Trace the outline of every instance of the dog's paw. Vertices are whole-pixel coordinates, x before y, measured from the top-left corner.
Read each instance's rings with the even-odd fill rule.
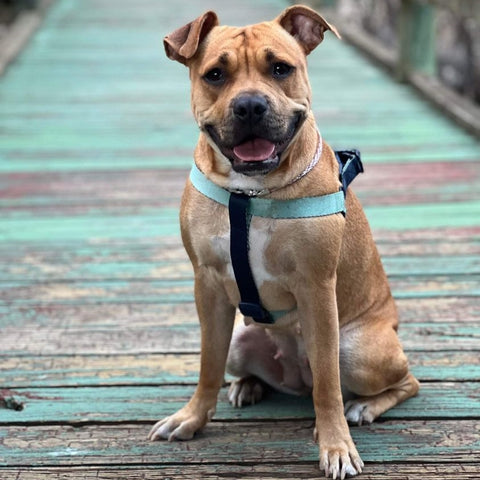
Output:
[[[236,380],[230,386],[228,394],[228,398],[231,404],[235,407],[241,407],[247,405],[253,405],[259,402],[263,398],[265,387],[262,381],[256,377],[252,376],[251,377],[247,377]]]
[[[348,422],[359,426],[363,424],[370,424],[375,420],[376,416],[370,407],[370,403],[368,399],[364,400],[360,399],[346,401],[344,409],[345,416]]]
[[[320,470],[325,473],[325,477],[330,478],[343,480],[348,477],[356,476],[362,472],[364,464],[349,433],[343,434],[327,433],[323,429],[323,435],[319,435],[319,431],[316,426],[313,433],[315,442],[319,443],[320,455]]]
[[[162,440],[162,439],[170,441],[179,440],[190,440],[198,430],[200,430],[213,416],[215,412],[214,408],[207,411],[206,415],[200,415],[191,411],[187,406],[179,411],[175,414],[165,418],[156,423],[152,428],[148,436],[148,440]]]
[[[325,472],[325,477],[334,479],[339,479],[343,480],[347,477],[352,477],[361,473],[364,466],[364,464],[360,457],[352,440],[350,440],[333,445],[324,446],[320,445],[320,470]]]

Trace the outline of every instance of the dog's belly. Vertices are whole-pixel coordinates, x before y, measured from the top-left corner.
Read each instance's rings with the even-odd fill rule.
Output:
[[[313,380],[304,342],[298,321],[286,327],[270,326],[266,327],[256,324],[245,325],[239,316],[234,329],[227,366],[228,373],[240,377],[256,376],[278,391],[298,395],[303,395],[311,393]],[[349,376],[355,367],[356,354],[352,349],[358,342],[358,331],[354,329],[341,328],[340,333],[340,361],[342,394],[347,400],[352,395],[344,383],[344,376]]]

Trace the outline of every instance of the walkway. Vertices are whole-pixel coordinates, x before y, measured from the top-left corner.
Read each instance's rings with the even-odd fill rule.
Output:
[[[223,22],[241,24],[275,17],[286,4],[283,0],[199,1],[120,0],[57,0],[35,38],[0,80],[0,472],[1,480],[101,479],[317,479],[317,449],[312,440],[312,401],[276,395],[257,406],[236,411],[226,403],[223,389],[215,421],[190,443],[150,443],[145,438],[152,423],[182,405],[193,391],[198,372],[199,332],[192,297],[192,272],[179,238],[178,205],[197,134],[190,112],[187,69],[163,57],[161,37],[209,8],[216,8]],[[366,207],[403,319],[400,334],[422,388],[420,395],[389,412],[373,425],[351,429],[366,465],[364,479],[479,479],[480,471],[480,143],[438,113],[408,87],[396,83],[347,44],[330,37],[310,57],[315,110],[323,136],[336,148],[357,146],[362,152],[367,171],[353,186]]]

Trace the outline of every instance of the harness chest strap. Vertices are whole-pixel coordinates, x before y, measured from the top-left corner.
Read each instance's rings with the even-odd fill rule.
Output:
[[[229,208],[229,216],[231,229],[230,240],[230,254],[235,277],[241,298],[239,309],[243,315],[253,318],[256,322],[270,324],[289,311],[268,311],[262,306],[249,261],[249,227],[252,216],[276,219],[292,219],[317,217],[331,215],[339,213],[346,214],[345,197],[348,186],[359,173],[363,172],[363,167],[358,150],[335,151],[336,158],[339,164],[339,175],[342,188],[339,192],[322,196],[285,200],[266,199],[230,192],[213,183],[194,165],[190,174],[190,179],[194,187],[201,193],[212,200]]]

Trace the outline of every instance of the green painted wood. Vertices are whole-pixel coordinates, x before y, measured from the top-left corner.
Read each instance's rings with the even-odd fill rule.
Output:
[[[0,374],[3,386],[12,389],[31,387],[100,386],[133,386],[170,384],[193,385],[197,384],[200,365],[200,357],[198,353],[190,354],[141,354],[71,355],[11,356],[0,356]],[[435,352],[409,351],[408,356],[412,372],[421,381],[477,381],[480,377],[480,356],[478,351],[439,351]]]
[[[287,4],[280,0],[246,0],[242,2],[177,2],[173,10],[168,2],[117,0],[57,0],[42,28],[0,82],[0,388],[15,387],[26,407],[20,412],[0,408],[0,454],[0,478],[7,478],[17,466],[16,478],[33,479],[32,466],[54,466],[51,478],[92,473],[84,465],[97,465],[95,476],[119,479],[130,468],[131,477],[194,478],[200,471],[217,479],[216,471],[233,478],[316,478],[317,450],[311,441],[312,413],[310,401],[275,395],[260,406],[238,412],[222,401],[216,420],[192,443],[147,443],[144,438],[152,421],[180,406],[191,394],[198,369],[199,329],[192,299],[191,270],[179,240],[178,205],[198,132],[190,112],[187,70],[165,58],[160,45],[163,35],[210,7],[219,10],[220,19],[240,24],[273,17]],[[406,86],[397,84],[347,45],[331,37],[309,57],[315,114],[324,138],[336,148],[361,147],[367,170],[354,187],[366,208],[396,295],[402,320],[400,334],[415,373],[425,382],[420,396],[389,412],[384,422],[352,431],[366,461],[395,462],[387,473],[380,462],[364,478],[472,478],[472,458],[478,457],[479,279],[480,232],[480,144],[430,107]],[[428,469],[417,462],[430,462]]]
[[[14,397],[18,403],[23,404],[23,410],[17,411],[5,408],[0,409],[0,424],[59,423],[110,422],[149,422],[167,416],[180,408],[189,400],[194,390],[194,386],[172,385],[164,385],[160,387],[129,386],[125,387],[39,388],[18,389],[2,391],[2,397]],[[432,419],[439,418],[446,419],[471,417],[479,419],[480,415],[480,384],[476,382],[460,383],[429,383],[423,384],[419,395],[399,405],[382,415],[386,419],[412,419],[419,418]],[[314,415],[311,397],[297,397],[273,392],[263,401],[256,405],[243,408],[234,408],[226,401],[227,389],[221,391],[215,420],[239,420],[252,421],[290,419],[312,419]]]
[[[65,282],[60,279],[46,282],[25,281],[7,282],[2,283],[2,296],[0,300],[0,305],[34,306],[63,304],[67,305],[107,303],[115,304],[122,303],[181,303],[193,301],[193,278],[175,278],[139,280],[129,278],[122,280],[88,280]],[[479,275],[472,275],[446,276],[421,276],[417,275],[396,277],[390,278],[390,284],[394,297],[399,298],[470,297],[478,297],[480,293]]]
[[[13,255],[7,259],[7,263],[0,263],[0,277],[3,282],[31,281],[40,282],[58,281],[107,280],[147,280],[182,279],[189,280],[193,279],[193,270],[185,252],[181,247],[170,252],[161,247],[163,251],[157,255],[147,256],[146,251],[123,252],[117,253],[115,249],[102,253],[111,256],[103,260],[100,248],[98,256],[92,247],[90,257],[85,259],[75,258],[76,250],[66,252],[48,260],[41,254],[37,255],[31,251],[23,257],[17,258]],[[407,276],[474,275],[480,274],[480,255],[451,255],[438,258],[421,256],[384,257],[383,262],[388,276],[397,277]],[[142,257],[140,261],[136,261],[137,257]]]
[[[294,464],[298,462],[312,462],[318,465],[318,447],[312,440],[313,425],[311,421],[275,422],[260,424],[254,422],[238,423],[234,422],[209,424],[192,442],[148,442],[146,438],[150,425],[98,425],[78,427],[65,426],[5,427],[0,432],[0,441],[3,447],[1,464],[11,466],[56,466],[111,465],[157,465],[202,464],[206,463],[236,465],[257,463]],[[462,421],[410,421],[375,423],[370,426],[351,429],[353,438],[363,459],[368,462],[440,462],[444,463],[473,462],[480,452],[480,441],[477,425],[470,420]]]
[[[142,212],[146,208],[164,206],[178,208],[183,187],[188,176],[188,169],[153,170],[137,169],[136,170],[103,172],[95,171],[62,173],[28,172],[0,176],[0,205],[4,210],[3,215],[15,218],[15,216],[27,217],[64,214],[77,215],[93,214],[100,210],[125,214]],[[434,164],[392,164],[366,165],[366,173],[355,180],[354,189],[364,205],[375,206],[460,202],[480,199],[480,170],[476,164],[467,162],[450,163],[438,162]],[[139,152],[139,157],[154,157],[147,152]]]
[[[193,302],[176,304],[159,302],[147,303],[105,303],[98,305],[79,299],[77,303],[59,304],[0,306],[0,327],[2,334],[0,345],[0,354],[13,356],[32,355],[72,354],[167,353],[177,352],[198,353],[200,342],[198,320]],[[407,299],[398,301],[401,324],[399,334],[405,349],[409,351],[456,351],[460,349],[471,352],[479,351],[479,307],[478,298],[450,298]],[[66,288],[65,295],[72,294]]]
[[[142,5],[135,14],[122,8],[113,15],[102,12],[98,2],[89,2],[85,10],[95,12],[86,16],[68,0],[64,0],[50,16],[45,28],[37,36],[0,84],[3,94],[0,100],[5,114],[0,120],[4,134],[0,138],[0,154],[6,161],[0,161],[2,171],[105,169],[133,168],[136,161],[157,168],[164,166],[164,161],[157,158],[150,161],[132,155],[127,162],[119,161],[116,152],[127,149],[155,149],[157,156],[166,148],[175,148],[188,142],[190,152],[197,132],[189,113],[187,76],[185,70],[164,58],[158,46],[159,26],[162,22],[166,29],[195,15],[190,8],[173,17],[165,6],[157,4],[148,8]],[[455,160],[465,159],[470,161],[478,159],[478,143],[440,116],[424,102],[418,99],[407,87],[393,84],[385,73],[375,69],[350,47],[332,38],[328,38],[310,58],[310,67],[314,92],[314,108],[325,136],[334,144],[347,142],[363,148],[371,162]],[[255,5],[255,9],[238,9],[232,17],[232,6],[217,5],[226,17],[241,22],[241,18],[258,19],[274,16],[285,4],[279,1],[267,6]],[[85,151],[82,162],[47,160],[40,162],[22,160],[21,156],[45,152],[51,160],[64,150]],[[191,156],[184,151],[179,160],[176,154],[166,160],[169,166],[179,161],[186,166]],[[162,120],[154,120],[158,111],[164,112],[164,127],[160,127]],[[102,23],[107,18],[110,28],[104,29]],[[68,18],[68,28],[59,27]],[[37,129],[40,117],[45,122]],[[172,118],[179,118],[178,122],[168,123]],[[146,115],[150,122],[142,122]]]
[[[161,236],[179,236],[178,211],[172,208],[146,208],[137,215],[107,215],[99,211],[90,215],[76,216],[66,216],[59,213],[54,216],[3,219],[0,225],[0,242],[14,243],[19,242],[75,241],[104,241],[108,238],[117,239],[130,239],[157,238]],[[369,206],[365,210],[373,230],[385,230],[402,231],[420,229],[477,227],[480,216],[480,201],[451,203],[398,206]]]
[[[435,27],[435,22],[434,7],[431,5],[418,3],[416,0],[403,0],[401,4],[399,19],[398,34],[399,51],[398,56],[398,61],[396,67],[396,74],[400,80],[404,80],[408,79],[409,75],[415,71],[419,71],[428,75],[434,75],[436,68]]]
[[[193,300],[187,303],[171,304],[158,302],[154,303],[92,304],[79,303],[75,305],[69,304],[23,305],[0,305],[0,327],[5,329],[14,327],[34,329],[35,324],[54,329],[71,327],[77,329],[99,328],[103,326],[114,329],[123,330],[131,323],[130,327],[149,328],[163,326],[196,324],[197,319]],[[444,298],[402,299],[396,300],[402,325],[415,324],[419,322],[435,327],[436,324],[464,326],[477,325],[480,308],[477,298],[463,297],[442,297]]]

